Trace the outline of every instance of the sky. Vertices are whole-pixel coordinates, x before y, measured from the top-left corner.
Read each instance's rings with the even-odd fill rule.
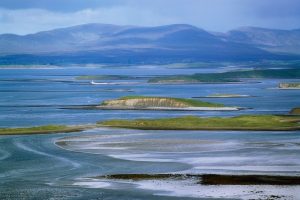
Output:
[[[0,0],[0,33],[28,34],[46,30],[88,23],[101,23],[123,25],[156,26],[170,24],[190,24],[211,31],[225,32],[232,29],[247,26],[281,29],[300,29],[300,0]]]

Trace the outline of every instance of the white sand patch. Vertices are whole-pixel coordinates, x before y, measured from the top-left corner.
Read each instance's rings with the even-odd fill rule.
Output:
[[[146,180],[135,182],[139,185],[138,188],[141,189],[158,191],[153,194],[159,195],[172,196],[184,197],[207,198],[236,198],[245,200],[256,199],[267,199],[271,197],[279,197],[273,199],[296,200],[300,200],[300,186],[269,186],[265,185],[255,186],[233,186],[229,185],[225,186],[206,186],[198,184],[194,181],[190,180],[162,180],[160,181]]]
[[[154,156],[156,155],[150,154],[118,154],[119,155],[112,154],[107,155],[109,156],[118,159],[120,159],[132,161],[152,162],[175,162],[174,159],[160,158]]]
[[[82,180],[74,183],[73,184],[74,186],[78,186],[88,188],[106,188],[112,185],[110,184],[112,183],[109,183],[104,181],[100,181],[97,179],[79,179]]]

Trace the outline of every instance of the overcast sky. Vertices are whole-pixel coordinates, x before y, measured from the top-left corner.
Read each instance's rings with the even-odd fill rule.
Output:
[[[62,27],[66,27],[79,24],[90,23],[104,23],[124,25],[131,25],[152,26],[182,23],[191,24],[212,31],[220,31],[224,32],[242,26],[253,26],[282,29],[295,29],[300,28],[300,0],[0,0],[0,33],[8,33],[25,34]]]

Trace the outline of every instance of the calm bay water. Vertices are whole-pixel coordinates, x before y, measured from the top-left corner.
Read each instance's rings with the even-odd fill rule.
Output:
[[[191,173],[278,174],[300,175],[300,131],[282,132],[179,131],[146,131],[119,129],[94,129],[82,133],[66,134],[23,136],[0,136],[0,197],[4,199],[69,199],[180,199],[184,197],[170,197],[159,195],[152,190],[138,189],[131,184],[120,183],[114,184],[103,182],[92,182],[92,188],[82,178],[118,173],[168,173],[172,172]],[[291,108],[299,106],[300,90],[280,90],[274,89],[282,80],[258,80],[252,83],[244,84],[208,84],[164,85],[148,84],[145,78],[130,80],[133,84],[115,85],[92,85],[87,81],[79,81],[74,78],[80,75],[130,75],[139,77],[175,74],[189,74],[212,71],[208,69],[173,69],[141,66],[141,67],[107,69],[103,68],[12,69],[0,69],[0,127],[18,127],[51,124],[79,124],[94,123],[101,120],[121,118],[143,118],[172,117],[186,115],[211,116],[230,116],[244,114],[287,114]],[[247,98],[212,98],[203,100],[221,103],[231,106],[238,106],[252,109],[226,112],[119,111],[83,110],[60,109],[66,106],[96,104],[104,100],[129,95],[147,95],[181,97],[189,98],[209,95],[214,93],[242,94],[254,96]],[[64,141],[66,145],[56,145],[56,141]],[[108,80],[108,82],[122,82],[123,80]],[[236,199],[232,197],[227,199]]]

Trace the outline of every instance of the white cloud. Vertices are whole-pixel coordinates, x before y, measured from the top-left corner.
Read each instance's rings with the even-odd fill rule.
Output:
[[[65,12],[37,9],[0,9],[0,33],[10,33],[25,34],[62,27],[66,27],[74,25],[89,23],[106,23],[124,25],[131,25],[152,26],[168,24],[181,23],[191,24],[212,31],[224,31],[242,26],[258,26],[272,28],[281,28],[285,29],[300,28],[300,22],[299,17],[292,15],[283,15],[277,16],[266,7],[271,3],[258,4],[250,2],[258,2],[254,0],[176,0],[169,1],[165,0],[127,0],[126,3],[104,7],[98,7],[69,12]],[[271,0],[264,0],[269,2]]]
[[[166,17],[162,17],[150,11],[144,10],[140,10],[136,8],[128,7],[111,7],[113,8],[93,9],[87,9],[71,13],[66,13],[54,12],[38,9],[30,9],[14,10],[0,9],[0,33],[10,33],[25,34],[37,32],[43,30],[49,30],[55,28],[64,27],[81,24],[90,23],[108,23],[122,25],[147,25],[152,26],[156,25],[173,23],[176,20]]]

